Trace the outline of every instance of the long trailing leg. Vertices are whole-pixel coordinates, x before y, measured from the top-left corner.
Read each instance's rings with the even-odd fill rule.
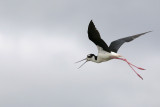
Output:
[[[128,64],[137,75],[143,80],[143,79],[140,75],[140,73],[139,75],[127,61]]]
[[[124,61],[133,66],[141,70],[146,70],[144,68],[138,67],[127,61],[127,59],[123,58],[116,58],[114,59],[119,59]]]
[[[143,78],[140,76],[140,74],[138,74],[133,68],[132,66],[133,66],[141,70],[145,70],[146,69],[141,68],[134,65],[127,61],[125,58],[114,58],[114,59],[119,59],[122,60],[128,63],[129,66],[132,68],[132,69],[143,80]],[[132,66],[131,66],[132,65]]]

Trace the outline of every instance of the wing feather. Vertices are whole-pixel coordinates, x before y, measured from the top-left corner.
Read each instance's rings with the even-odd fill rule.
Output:
[[[102,50],[108,51],[106,52],[110,52],[110,50],[108,46],[104,41],[105,40],[101,39],[101,37],[93,22],[91,21],[93,20],[91,20],[88,27],[88,36],[91,41],[100,47],[104,49]]]
[[[143,33],[134,35],[132,36],[127,37],[116,40],[112,42],[111,43],[109,47],[110,50],[117,53],[118,49],[126,42],[129,42],[147,33],[152,32],[150,31]]]

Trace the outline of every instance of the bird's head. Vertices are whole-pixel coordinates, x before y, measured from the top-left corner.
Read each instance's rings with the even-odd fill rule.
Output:
[[[88,54],[86,58],[76,62],[77,63],[81,62],[82,61],[86,60],[79,68],[83,66],[86,62],[91,61],[95,62],[97,60],[97,56],[96,56],[93,54]]]
[[[93,54],[88,54],[86,59],[88,60],[86,61],[92,61],[95,62],[93,61],[97,60],[97,56],[96,56]]]

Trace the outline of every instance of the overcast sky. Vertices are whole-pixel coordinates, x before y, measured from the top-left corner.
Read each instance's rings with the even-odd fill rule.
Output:
[[[0,0],[0,107],[160,107],[160,70],[159,62],[160,56],[160,41],[160,0],[98,0],[97,1],[91,0],[85,1],[87,0]],[[88,25],[91,19],[93,20],[102,37],[106,42],[109,45],[111,41],[124,37],[148,31],[153,31],[129,43],[123,45],[118,52],[134,64],[147,69],[144,72],[135,68],[145,80],[140,79],[125,62],[118,60],[112,60],[108,62],[98,64],[91,62],[86,63],[81,69],[76,69],[81,65],[73,63],[84,58],[91,53],[97,54],[97,47],[88,39],[87,31]]]

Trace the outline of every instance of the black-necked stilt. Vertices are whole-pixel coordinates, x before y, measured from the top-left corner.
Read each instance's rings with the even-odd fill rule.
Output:
[[[112,42],[111,43],[109,47],[108,46],[104,41],[105,40],[101,39],[100,35],[94,24],[91,19],[88,28],[88,36],[91,41],[97,46],[98,50],[98,54],[97,56],[93,54],[90,54],[86,56],[88,57],[84,59],[77,62],[75,63],[82,62],[80,61],[86,60],[86,62],[83,63],[79,68],[83,66],[87,61],[93,61],[91,62],[99,63],[107,61],[113,59],[119,59],[124,61],[128,63],[128,64],[137,75],[143,80],[143,78],[134,70],[132,66],[133,66],[141,70],[146,70],[144,69],[136,66],[127,61],[128,60],[124,58],[124,57],[117,53],[118,49],[122,46],[123,43],[132,41],[133,40],[138,37],[140,37],[140,36],[150,32],[152,31],[149,31],[144,33],[138,34],[131,36],[119,39]]]

